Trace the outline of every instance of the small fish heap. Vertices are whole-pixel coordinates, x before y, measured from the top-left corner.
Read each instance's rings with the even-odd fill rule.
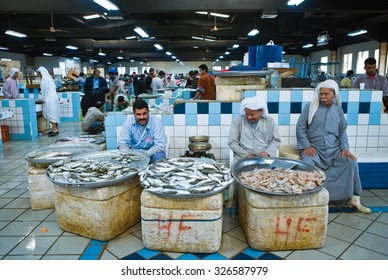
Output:
[[[110,157],[113,160],[91,160],[85,159],[81,160],[71,159],[57,161],[49,166],[47,172],[48,177],[54,181],[59,183],[78,184],[98,183],[106,181],[109,181],[137,174],[140,169],[129,166],[128,163],[135,161],[141,160],[140,156],[129,154],[121,154]]]
[[[231,175],[230,170],[223,164],[215,162],[206,162],[194,159],[170,158],[163,161],[159,161],[149,165],[147,169],[139,172],[141,183],[146,190],[156,194],[176,196],[202,196],[215,194],[221,191],[231,184],[234,180]]]
[[[239,178],[242,184],[251,188],[267,192],[295,194],[303,194],[304,191],[310,191],[321,185],[323,182],[322,176],[316,172],[300,170],[278,168],[274,169],[256,168],[251,171],[241,172]]]
[[[42,159],[57,158],[61,158],[68,157],[72,155],[72,153],[67,151],[50,151],[52,152],[38,153],[40,154],[34,153],[32,153],[28,155],[29,158],[38,159]]]

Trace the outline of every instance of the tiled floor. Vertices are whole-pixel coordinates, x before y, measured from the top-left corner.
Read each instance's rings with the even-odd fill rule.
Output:
[[[0,156],[0,259],[20,260],[49,259],[63,260],[68,259],[101,259],[106,260],[129,259],[202,259],[216,260],[229,259],[286,259],[293,260],[316,259],[320,260],[343,259],[381,259],[388,260],[388,189],[375,189],[365,190],[362,199],[365,204],[372,207],[373,213],[369,215],[355,213],[343,205],[331,203],[327,236],[324,248],[315,250],[275,251],[269,252],[257,251],[250,248],[241,229],[235,209],[226,209],[223,220],[223,232],[221,249],[215,254],[190,254],[154,251],[144,248],[142,241],[141,224],[139,223],[116,238],[108,242],[101,242],[63,231],[57,226],[55,209],[50,209],[35,211],[31,210],[29,198],[26,161],[23,156],[33,149],[42,147],[55,141],[58,137],[49,138],[45,136],[40,136],[37,142],[25,141],[14,141],[3,143]],[[81,134],[80,125],[72,123],[61,124],[59,137],[72,136]]]

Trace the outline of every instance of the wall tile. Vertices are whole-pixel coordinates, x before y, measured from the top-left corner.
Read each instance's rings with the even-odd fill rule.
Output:
[[[199,125],[198,128],[198,135],[204,135],[209,136],[209,126],[205,125]]]
[[[291,100],[291,91],[289,90],[282,90],[279,94],[279,101],[281,102],[285,102],[289,103]]]
[[[295,137],[289,137],[289,145],[297,145],[297,138]]]
[[[382,92],[380,91],[372,91],[371,102],[381,102],[382,100]]]
[[[209,103],[197,103],[197,110],[198,114],[208,114],[209,112]]]
[[[232,113],[235,114],[239,114],[240,112],[240,106],[241,102],[233,102],[232,105]]]
[[[216,148],[220,148],[221,146],[221,137],[211,137],[209,138],[209,142],[212,146],[212,147]]]
[[[221,117],[221,125],[231,125],[232,123],[232,115],[230,114],[222,114]]]
[[[367,145],[367,137],[361,136],[359,136],[361,137],[357,136],[356,141],[356,147],[366,147]]]
[[[281,141],[281,145],[289,145],[289,137],[288,136],[286,137],[280,137]]]
[[[290,102],[279,102],[279,113],[283,114],[290,113]]]
[[[349,91],[347,90],[341,90],[340,93],[341,98],[341,102],[348,102],[349,100]]]
[[[194,126],[190,127],[186,127],[186,137],[195,136],[199,135],[198,134],[198,128],[197,126]]]
[[[231,114],[233,111],[232,103],[228,102],[222,102],[221,104],[221,108],[220,112],[223,114]]]
[[[373,113],[380,114],[382,110],[382,103],[380,102],[371,102],[370,105],[370,113]]]
[[[294,125],[290,125],[289,134],[290,137],[295,137],[296,139],[296,126]]]
[[[282,138],[283,135],[283,137],[285,136],[289,137],[289,126],[279,126],[279,134]]]
[[[221,115],[219,114],[209,114],[209,125],[216,126],[220,126],[221,124]]]
[[[179,114],[178,115],[174,115],[174,125],[177,126],[181,126],[185,125],[185,117]]]
[[[369,114],[359,114],[358,123],[360,125],[365,125],[369,124]]]
[[[300,114],[290,114],[290,124],[292,125],[296,125],[299,118]]]
[[[221,136],[224,136],[229,137],[231,126],[229,125],[221,125]]]
[[[303,100],[306,102],[311,102],[313,98],[314,92],[314,90],[307,90],[303,91]]]
[[[174,142],[175,146],[175,149],[179,149],[177,150],[184,149],[188,149],[187,146],[188,148],[188,143],[186,141],[186,137],[179,137],[179,136],[174,138],[175,144]]]
[[[369,125],[368,128],[368,135],[371,136],[378,136],[379,134],[380,126],[376,125]]]
[[[197,114],[186,114],[185,117],[185,125],[188,126],[197,126]]]
[[[166,125],[173,126],[174,124],[174,115],[170,114],[172,115],[166,115],[168,114],[164,115],[163,114],[162,118],[164,125]]]
[[[185,137],[186,135],[186,133],[185,126],[177,125],[175,126],[174,127],[174,136],[177,137]]]
[[[219,126],[209,126],[209,137],[216,136],[220,137],[221,133],[221,127]]]
[[[369,103],[371,101],[372,93],[373,92],[365,90],[361,92],[360,95],[360,102],[367,102]]]
[[[373,137],[368,137],[367,143],[368,147],[368,149],[372,147],[378,147],[378,143],[379,137],[375,136],[371,136]]]
[[[348,136],[348,142],[351,149],[353,149],[355,147],[356,141],[356,137],[352,136]]]
[[[256,90],[244,90],[244,98],[251,97],[257,96],[256,95]]]
[[[280,96],[279,91],[271,90],[270,90],[269,89],[268,94],[267,102],[279,102]]]
[[[211,102],[213,103],[209,103],[209,114],[220,114],[221,110],[221,103],[217,102],[215,103]]]
[[[198,125],[208,125],[209,123],[209,116],[204,114],[201,114],[197,115],[197,121]]]
[[[347,124],[350,125],[357,125],[358,123],[358,114],[347,114]]]
[[[379,139],[379,147],[388,147],[388,136],[380,136]]]
[[[368,134],[368,130],[369,126],[367,125],[359,125],[357,131],[357,136],[367,136]]]
[[[348,102],[347,114],[352,114],[359,113],[359,103],[357,102]]]
[[[185,113],[188,114],[197,114],[197,103],[192,103],[188,102],[186,103],[185,104]]]
[[[290,114],[279,114],[278,124],[279,126],[284,125],[290,125]]]
[[[360,91],[358,90],[354,90],[350,92],[349,93],[349,97],[348,101],[351,102],[359,102],[360,98]]]
[[[303,94],[302,90],[292,89],[291,90],[291,102],[302,102],[303,98]]]

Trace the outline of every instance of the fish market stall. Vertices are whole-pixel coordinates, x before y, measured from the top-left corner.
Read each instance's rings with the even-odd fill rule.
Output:
[[[205,253],[212,253],[218,251],[221,245],[223,210],[223,192],[233,181],[229,168],[222,164],[209,159],[185,158],[170,158],[156,162],[140,173],[140,181],[144,189],[141,196],[142,237],[144,246],[148,249],[178,252]]]
[[[35,210],[54,208],[55,194],[55,189],[53,184],[45,176],[46,169],[51,164],[59,160],[68,158],[74,155],[79,155],[87,153],[100,151],[101,149],[98,145],[89,143],[60,143],[56,144],[52,144],[45,148],[35,150],[27,153],[24,157],[27,162],[28,178],[31,208]]]
[[[106,145],[105,136],[103,135],[80,135],[76,137],[63,137],[55,141],[55,143],[91,143],[99,145],[101,148],[101,150],[106,150]]]
[[[138,171],[147,167],[150,158],[143,152],[136,150],[125,151],[119,150],[108,150],[75,157],[50,164],[46,172],[46,176],[55,186],[56,195],[55,206],[57,219],[59,227],[66,231],[90,238],[103,241],[111,240],[140,221],[140,197],[142,189],[139,183]]]
[[[243,159],[235,163],[232,168],[232,175],[239,184],[238,202],[240,223],[250,247],[257,250],[287,250],[320,248],[324,246],[327,230],[329,193],[324,187],[326,176],[321,169],[298,160],[283,158],[254,158],[250,159]]]

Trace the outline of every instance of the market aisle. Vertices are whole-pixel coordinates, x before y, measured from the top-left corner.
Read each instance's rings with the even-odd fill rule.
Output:
[[[13,141],[4,143],[0,155],[0,259],[54,259],[58,260],[69,259],[102,259],[106,260],[125,259],[292,259],[300,260],[307,259],[388,259],[388,190],[384,189],[366,190],[363,195],[363,202],[372,208],[373,214],[367,215],[354,213],[342,205],[330,204],[329,224],[325,246],[317,250],[278,251],[268,252],[257,251],[249,248],[239,223],[238,216],[235,209],[226,209],[224,213],[222,246],[218,252],[213,254],[190,254],[163,252],[148,250],[143,247],[140,222],[110,242],[101,242],[62,231],[58,226],[54,209],[35,211],[31,210],[30,205],[27,178],[27,168],[24,154],[34,149],[43,147],[54,142],[58,137],[40,136],[37,142],[23,141]],[[62,123],[60,129],[60,137],[79,135],[81,131],[79,123]]]

